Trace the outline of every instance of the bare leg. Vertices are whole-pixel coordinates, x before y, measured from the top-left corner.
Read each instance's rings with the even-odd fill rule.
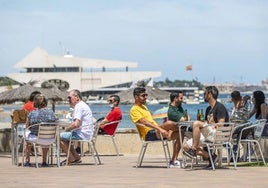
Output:
[[[25,150],[26,162],[30,162],[30,156],[31,148],[31,144],[27,143],[26,146]]]
[[[197,150],[199,143],[201,134],[200,129],[203,127],[204,123],[204,122],[199,121],[195,121],[192,126],[193,126],[193,143],[192,148],[193,150]]]
[[[73,145],[71,145],[69,157],[68,161],[72,162],[73,161],[80,159],[80,157],[75,150]],[[70,142],[61,140],[60,145],[63,151],[67,154],[68,152],[69,143]]]
[[[171,140],[175,140],[174,146],[173,149],[173,154],[171,160],[171,161],[175,161],[177,158],[181,148],[180,138],[181,135],[182,137],[183,140],[184,136],[184,132],[182,132],[182,135],[179,134],[179,132],[178,125],[172,121],[167,121],[161,125],[161,129],[162,128],[166,130],[170,132],[169,133],[168,139]]]
[[[42,148],[42,158],[43,162],[42,160],[43,164],[45,162],[46,164],[47,160],[47,155],[49,148],[45,147],[46,148]]]

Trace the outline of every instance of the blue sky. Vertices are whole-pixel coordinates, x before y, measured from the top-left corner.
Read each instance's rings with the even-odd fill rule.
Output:
[[[51,55],[62,55],[62,46],[75,56],[90,58],[117,60],[139,62],[138,68],[132,71],[162,71],[162,76],[155,81],[167,79],[174,80],[185,80],[197,79],[203,83],[242,83],[261,84],[261,80],[268,79],[268,1],[264,0],[141,0],[77,0],[73,1],[61,0],[0,0],[0,21],[1,27],[0,34],[0,60],[1,64],[0,75],[5,77],[8,73],[20,71],[13,67],[16,63],[26,56],[36,47],[44,48]],[[187,65],[193,65],[193,71],[184,71]]]

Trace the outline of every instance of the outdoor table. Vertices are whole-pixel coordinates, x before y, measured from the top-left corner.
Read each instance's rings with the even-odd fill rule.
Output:
[[[69,126],[71,122],[69,119],[58,119],[60,120],[56,121],[57,129],[57,135],[56,139],[57,137],[56,144],[56,150],[57,160],[57,164],[60,164],[60,136],[61,130],[65,129],[64,128]],[[51,154],[51,163],[53,163],[53,158]]]

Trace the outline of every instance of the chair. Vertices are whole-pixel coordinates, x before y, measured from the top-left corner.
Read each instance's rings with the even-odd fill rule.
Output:
[[[218,125],[216,129],[216,133],[213,142],[209,141],[208,140],[203,142],[203,146],[202,144],[201,147],[207,147],[208,152],[210,160],[213,170],[215,170],[215,166],[213,161],[212,154],[214,151],[218,151],[219,158],[220,162],[220,167],[222,164],[222,149],[227,149],[227,156],[228,166],[230,161],[229,156],[230,156],[229,151],[231,152],[233,159],[234,157],[234,155],[232,147],[232,134],[234,125],[235,124],[227,122],[229,123],[222,123],[212,124],[214,125]],[[191,164],[191,168],[193,168],[193,166],[194,158],[190,158],[192,159]],[[236,170],[236,162],[234,159],[234,167]],[[210,126],[212,125],[207,125]]]
[[[49,147],[54,143],[56,142],[57,137],[56,132],[57,134],[57,127],[55,122],[44,122],[40,123],[32,125],[25,129],[24,134],[24,142],[23,149],[22,166],[24,163],[24,150],[27,142],[32,144],[34,148],[35,160],[36,168],[38,168],[38,161],[37,148],[36,150],[37,145],[45,146]],[[32,141],[26,139],[27,137],[27,133],[31,130],[29,129],[36,126],[38,126],[38,131],[36,140],[32,140]],[[58,159],[57,161],[59,161],[59,155],[57,155]],[[57,164],[58,168],[60,165],[58,162]]]
[[[12,119],[11,126],[11,150],[12,160],[12,164],[19,165],[19,150],[21,145],[23,145],[24,137],[23,139],[24,133],[25,125],[28,113],[26,110],[14,110],[11,115],[11,121]]]
[[[139,167],[141,167],[143,160],[148,144],[154,143],[158,143],[161,142],[162,144],[165,156],[165,157],[167,168],[169,168],[170,154],[168,143],[168,140],[163,138],[161,134],[160,133],[161,138],[160,140],[150,141],[145,141],[142,137],[140,132],[138,131],[141,130],[137,127],[144,126],[145,126],[145,125],[138,123],[135,124],[140,137],[141,143],[142,141],[142,146],[140,151],[136,166],[136,168]]]
[[[94,127],[94,131],[92,137],[90,139],[86,140],[72,140],[72,137],[70,137],[68,150],[67,154],[66,165],[68,165],[68,160],[69,158],[71,145],[73,141],[78,142],[82,143],[81,144],[85,142],[88,143],[88,148],[91,152],[91,154],[93,158],[96,165],[100,165],[101,163],[101,161],[98,153],[96,147],[96,140],[99,128],[99,126],[97,123]],[[75,131],[77,129],[73,129],[71,132]]]
[[[230,157],[229,151],[231,152],[233,159],[235,159],[232,147],[232,136],[234,125],[234,123],[217,123],[216,133],[215,135],[214,142],[205,141],[204,144],[207,147],[209,155],[213,170],[215,170],[215,165],[213,161],[212,155],[212,151],[213,151],[217,150],[218,152],[220,162],[219,162],[221,167],[222,163],[222,149],[227,149],[227,160],[229,165],[229,155]],[[236,160],[234,160],[234,169],[238,168],[237,167]]]
[[[98,134],[98,136],[102,136],[109,137],[111,138],[116,152],[117,156],[119,156],[119,153],[117,145],[116,145],[114,137],[115,137],[116,131],[118,126],[121,121],[122,120],[117,120],[119,121],[114,121],[104,124],[105,128],[104,126],[104,130],[107,130],[107,133],[102,134]],[[97,136],[95,141],[96,142],[97,140]]]
[[[240,138],[239,140],[239,144],[247,143],[247,149],[249,158],[249,162],[251,162],[251,147],[253,148],[253,152],[258,162],[259,162],[258,156],[256,153],[256,145],[258,146],[259,152],[263,161],[264,165],[266,164],[261,147],[260,146],[260,141],[262,133],[264,129],[266,123],[266,119],[261,119],[256,121],[251,125],[242,129],[241,132]],[[242,139],[241,136],[244,130],[245,131],[249,129],[251,129],[254,128],[254,137],[250,138]]]

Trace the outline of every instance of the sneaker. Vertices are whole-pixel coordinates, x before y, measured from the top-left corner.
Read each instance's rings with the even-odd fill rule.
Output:
[[[24,167],[31,167],[31,163],[30,162],[26,162],[24,165]]]
[[[189,151],[183,151],[183,154],[188,156],[188,157],[192,158],[196,157],[196,151],[192,149],[187,150]]]
[[[48,167],[48,164],[45,162],[44,161],[41,165],[41,167]]]
[[[181,168],[181,162],[177,160],[173,161],[170,161],[169,166],[169,168]]]

